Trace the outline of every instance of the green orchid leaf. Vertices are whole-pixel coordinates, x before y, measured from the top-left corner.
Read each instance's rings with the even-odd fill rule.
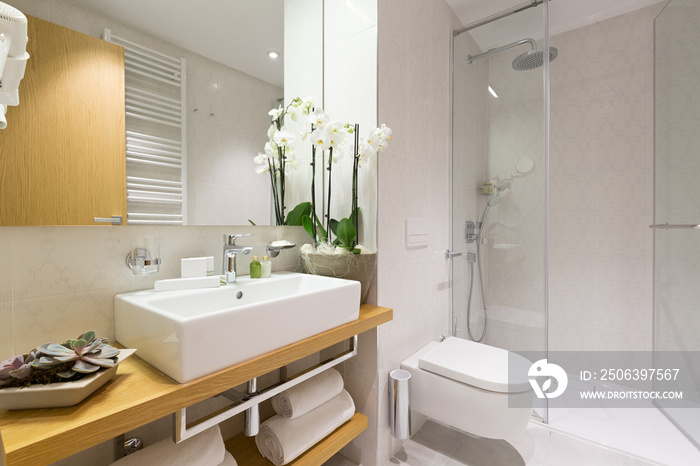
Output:
[[[287,217],[284,223],[285,225],[298,226],[303,226],[303,218],[310,218],[311,210],[311,202],[302,202],[292,209],[292,211],[288,213]]]
[[[332,233],[337,236],[337,229],[339,222],[339,221],[335,219],[331,219],[330,222],[330,228]]]
[[[345,218],[340,221],[337,228],[337,237],[340,242],[340,246],[347,248],[354,248],[354,244],[356,236],[356,232],[353,224],[349,219]]]
[[[322,223],[320,219],[318,217],[316,213],[314,213],[314,216],[316,220],[316,225],[318,232],[319,237],[321,238],[325,238],[326,236],[326,230],[322,227]]]
[[[304,229],[314,240],[315,241],[313,229],[312,221],[310,217],[305,217],[303,218],[302,219],[302,225]]]

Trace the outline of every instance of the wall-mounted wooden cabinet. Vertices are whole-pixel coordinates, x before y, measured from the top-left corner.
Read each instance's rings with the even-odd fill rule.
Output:
[[[7,110],[7,129],[0,131],[0,225],[95,225],[94,217],[126,216],[124,54],[123,47],[29,16],[27,51],[30,55],[25,75],[20,87],[20,105]]]

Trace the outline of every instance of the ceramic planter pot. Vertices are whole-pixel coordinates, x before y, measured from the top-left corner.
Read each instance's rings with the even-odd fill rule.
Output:
[[[302,270],[306,273],[358,281],[361,283],[361,303],[364,303],[374,276],[376,268],[376,253],[360,254],[335,254],[331,255],[317,252],[305,252],[301,254]]]
[[[61,382],[43,385],[37,384],[24,387],[0,388],[0,408],[10,410],[52,408],[73,406],[81,402],[91,394],[111,380],[116,373],[118,364],[136,352],[136,349],[121,349],[114,367],[96,372],[77,381]]]

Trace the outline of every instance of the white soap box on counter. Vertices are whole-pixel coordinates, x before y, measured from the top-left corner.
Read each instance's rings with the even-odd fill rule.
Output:
[[[203,277],[207,276],[209,271],[213,272],[214,266],[214,259],[213,256],[206,257],[181,258],[181,277],[186,278]]]

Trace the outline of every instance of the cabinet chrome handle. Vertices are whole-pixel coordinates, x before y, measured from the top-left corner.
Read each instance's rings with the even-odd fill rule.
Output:
[[[109,218],[99,217],[94,217],[94,222],[97,223],[109,223],[113,225],[122,225],[122,216],[113,216]]]

